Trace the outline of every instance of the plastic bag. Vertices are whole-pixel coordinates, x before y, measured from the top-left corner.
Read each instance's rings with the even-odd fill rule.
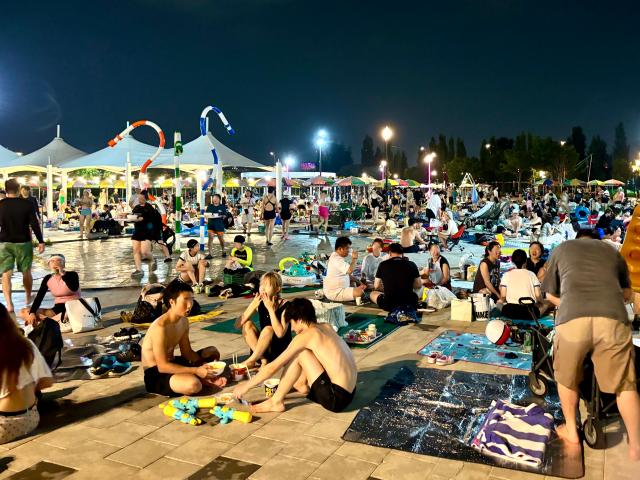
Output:
[[[439,286],[433,288],[428,291],[427,296],[427,302],[428,306],[435,308],[439,310],[450,306],[452,300],[457,298],[451,291],[444,287]]]

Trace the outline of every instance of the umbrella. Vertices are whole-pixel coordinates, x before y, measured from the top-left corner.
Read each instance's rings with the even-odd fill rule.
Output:
[[[113,187],[114,188],[123,189],[121,188],[126,188],[126,182],[123,180],[118,180],[114,182]]]
[[[572,186],[574,187],[587,185],[585,184],[587,183],[583,181],[576,178],[570,180],[568,179],[565,180],[564,183],[565,186]]]
[[[597,180],[592,180],[588,182],[589,187],[590,186],[603,186],[604,184],[604,182]]]
[[[408,187],[420,187],[421,183],[416,181],[412,179],[407,179],[406,182]]]
[[[555,184],[555,182],[553,180],[549,179],[545,179],[541,184],[548,187],[556,185]]]
[[[305,186],[329,186],[334,184],[334,180],[333,180],[329,178],[320,176],[317,176],[310,179],[305,182],[304,183]]]
[[[376,182],[376,185],[380,187],[385,187],[385,183],[386,184],[389,186],[399,186],[399,184],[398,180],[392,179],[388,179],[385,181],[384,179]]]
[[[170,188],[174,187],[174,179],[170,178],[166,178],[168,179],[164,179],[159,185],[160,188]]]
[[[361,186],[367,185],[366,184],[366,182],[360,178],[355,176],[351,176],[340,180],[336,182],[336,186],[344,187]]]
[[[107,178],[103,179],[99,182],[99,187],[102,188],[109,188],[113,185],[113,181]]]
[[[408,182],[402,179],[398,179],[397,182],[398,182],[398,186],[403,187],[407,187],[409,186]]]
[[[603,182],[604,187],[605,186],[623,186],[624,184],[624,182],[614,179],[610,179]]]
[[[259,187],[276,187],[276,179],[272,178],[267,180],[266,178],[262,178],[256,182],[254,186]],[[298,186],[297,182],[283,177],[282,181],[285,186],[289,187],[294,186]]]
[[[226,188],[232,188],[246,187],[250,186],[246,179],[230,178],[225,182],[223,186]]]

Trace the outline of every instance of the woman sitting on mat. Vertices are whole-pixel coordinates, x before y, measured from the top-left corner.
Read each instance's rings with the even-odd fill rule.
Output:
[[[512,255],[512,261],[515,265],[516,269],[508,271],[503,275],[500,286],[501,297],[504,304],[502,309],[502,313],[505,317],[513,319],[531,319],[530,307],[538,319],[540,316],[540,312],[543,302],[541,291],[540,282],[535,274],[527,269],[527,256],[525,251],[517,248]],[[532,298],[537,303],[529,307],[520,303],[520,298]]]
[[[33,431],[38,425],[40,418],[37,408],[37,400],[36,393],[53,385],[52,373],[41,353],[32,341],[24,337],[10,316],[5,306],[0,304],[0,373],[0,444],[8,443]]]
[[[497,302],[500,297],[499,289],[500,281],[500,263],[501,245],[496,241],[491,241],[485,248],[485,254],[479,265],[477,273],[475,277],[473,288],[473,293],[486,293],[490,294],[492,299]]]
[[[262,276],[258,293],[235,323],[236,328],[241,329],[244,338],[252,353],[245,363],[251,369],[259,360],[263,365],[274,360],[289,346],[292,338],[290,324],[284,320],[283,312],[286,307],[286,301],[281,298],[282,282],[280,275],[274,272],[268,272]],[[256,309],[259,316],[259,330],[251,319]]]
[[[249,272],[253,271],[252,261],[253,255],[252,249],[249,247],[244,245],[245,241],[245,237],[241,235],[236,235],[234,239],[234,246],[230,252],[230,256],[225,265],[224,273],[233,274],[249,273]]]
[[[449,263],[445,257],[441,256],[439,244],[432,243],[429,248],[429,252],[431,256],[428,263],[428,266],[423,269],[421,273],[424,285],[430,288],[434,286],[441,286],[451,290],[450,269]]]
[[[53,273],[47,275],[43,278],[39,289],[31,307],[22,309],[20,315],[27,325],[34,325],[43,317],[47,317],[62,321],[66,312],[65,304],[69,301],[79,299],[81,295],[78,272],[65,270],[65,257],[61,254],[53,254],[48,261],[48,265]],[[48,290],[54,298],[54,305],[50,308],[45,308],[41,309],[40,306]]]

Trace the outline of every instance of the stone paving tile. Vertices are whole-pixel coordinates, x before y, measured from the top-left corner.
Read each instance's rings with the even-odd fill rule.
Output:
[[[387,448],[382,448],[358,443],[346,442],[333,453],[336,455],[344,456],[346,457],[355,458],[377,464],[381,463],[384,458],[389,454],[390,450]]]
[[[535,473],[519,471],[511,469],[506,469],[498,467],[492,467],[491,469],[490,476],[501,479],[508,480],[540,480],[541,476]]]
[[[456,476],[462,469],[464,462],[460,461],[441,458],[439,458],[434,467],[430,475],[439,475],[448,478],[452,478]]]
[[[84,422],[83,425],[96,428],[107,428],[118,424],[134,416],[138,415],[138,412],[129,409],[121,408],[113,408],[102,414],[96,416]]]
[[[72,448],[82,442],[96,439],[102,433],[103,429],[95,428],[80,424],[73,424],[59,429],[58,429],[43,435],[36,439],[35,442],[65,449]]]
[[[99,429],[100,433],[98,436],[94,437],[94,441],[116,446],[122,448],[144,437],[157,429],[157,427],[129,422],[126,421],[106,429]]]
[[[12,480],[22,480],[41,479],[39,478],[54,480],[61,480],[68,477],[70,475],[75,472],[75,469],[70,468],[57,464],[45,461],[41,461],[22,471],[11,475]]]
[[[471,463],[465,463],[462,469],[456,476],[456,480],[486,480],[491,472],[491,467],[487,465],[483,465]]]
[[[118,478],[123,480],[129,478],[130,478],[140,471],[138,468],[129,466],[124,464],[108,460],[103,460],[99,461],[95,461],[81,467],[79,471],[68,477],[68,480],[92,480]]]
[[[167,458],[161,458],[156,461],[145,468],[132,478],[137,479],[158,480],[156,479],[169,480],[179,480],[184,479],[201,469],[201,466],[194,464]]]
[[[329,439],[330,440],[341,440],[342,436],[349,426],[351,422],[346,422],[333,418],[325,417],[311,427],[306,433],[306,435]]]
[[[311,462],[279,454],[269,460],[258,470],[249,477],[252,480],[273,480],[279,478],[290,480],[301,480],[305,479],[320,466],[318,463]]]
[[[379,464],[370,477],[382,480],[396,480],[400,479],[407,480],[422,480],[426,479],[433,469],[434,464],[418,460],[409,456],[396,455],[394,451],[385,456],[383,462]]]
[[[225,453],[225,457],[231,458],[254,464],[263,465],[271,458],[280,452],[283,448],[288,447],[286,443],[254,436],[249,436],[229,450]]]
[[[191,480],[207,480],[218,479],[243,480],[247,478],[253,473],[260,468],[260,465],[244,462],[222,456],[217,458],[188,478]]]
[[[172,418],[165,416],[157,406],[148,409],[144,411],[126,419],[128,423],[129,422],[150,426],[161,427],[170,423],[174,421]]]
[[[145,437],[146,439],[165,443],[176,446],[182,445],[188,441],[201,435],[202,433],[201,428],[174,420],[173,422],[154,431]],[[157,413],[161,414],[159,408]]]
[[[252,434],[262,426],[261,424],[252,423],[246,424],[234,421],[225,425],[221,424],[209,425],[199,427],[199,434],[216,440],[220,440],[226,442],[236,444]]]
[[[281,419],[313,424],[317,423],[322,418],[326,416],[329,412],[319,405],[306,400],[295,406],[287,406],[287,410],[278,417]]]
[[[253,433],[254,436],[281,441],[285,443],[295,442],[298,437],[302,435],[311,428],[311,424],[277,418],[267,424]]]
[[[316,480],[367,480],[378,465],[358,459],[340,456],[334,454],[327,459],[317,470],[313,472],[309,478]]]
[[[190,440],[171,451],[164,456],[167,458],[187,462],[201,466],[205,466],[218,456],[223,454],[235,445],[234,444],[212,439],[211,437],[199,436]]]
[[[287,448],[285,452],[286,455],[303,460],[307,460],[316,463],[322,463],[330,456],[344,443],[342,440],[336,441],[323,438],[306,435],[303,435],[297,438],[293,448]]]
[[[145,439],[141,439],[107,457],[107,459],[135,467],[144,468],[162,457],[175,448],[171,445]]]

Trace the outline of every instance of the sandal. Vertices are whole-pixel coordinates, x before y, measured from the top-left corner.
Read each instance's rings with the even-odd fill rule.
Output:
[[[443,366],[450,365],[454,363],[454,358],[452,357],[454,356],[441,354],[435,361],[436,365]]]
[[[116,341],[123,341],[130,340],[131,338],[130,330],[127,328],[122,328],[117,332],[113,334],[113,339]]]

